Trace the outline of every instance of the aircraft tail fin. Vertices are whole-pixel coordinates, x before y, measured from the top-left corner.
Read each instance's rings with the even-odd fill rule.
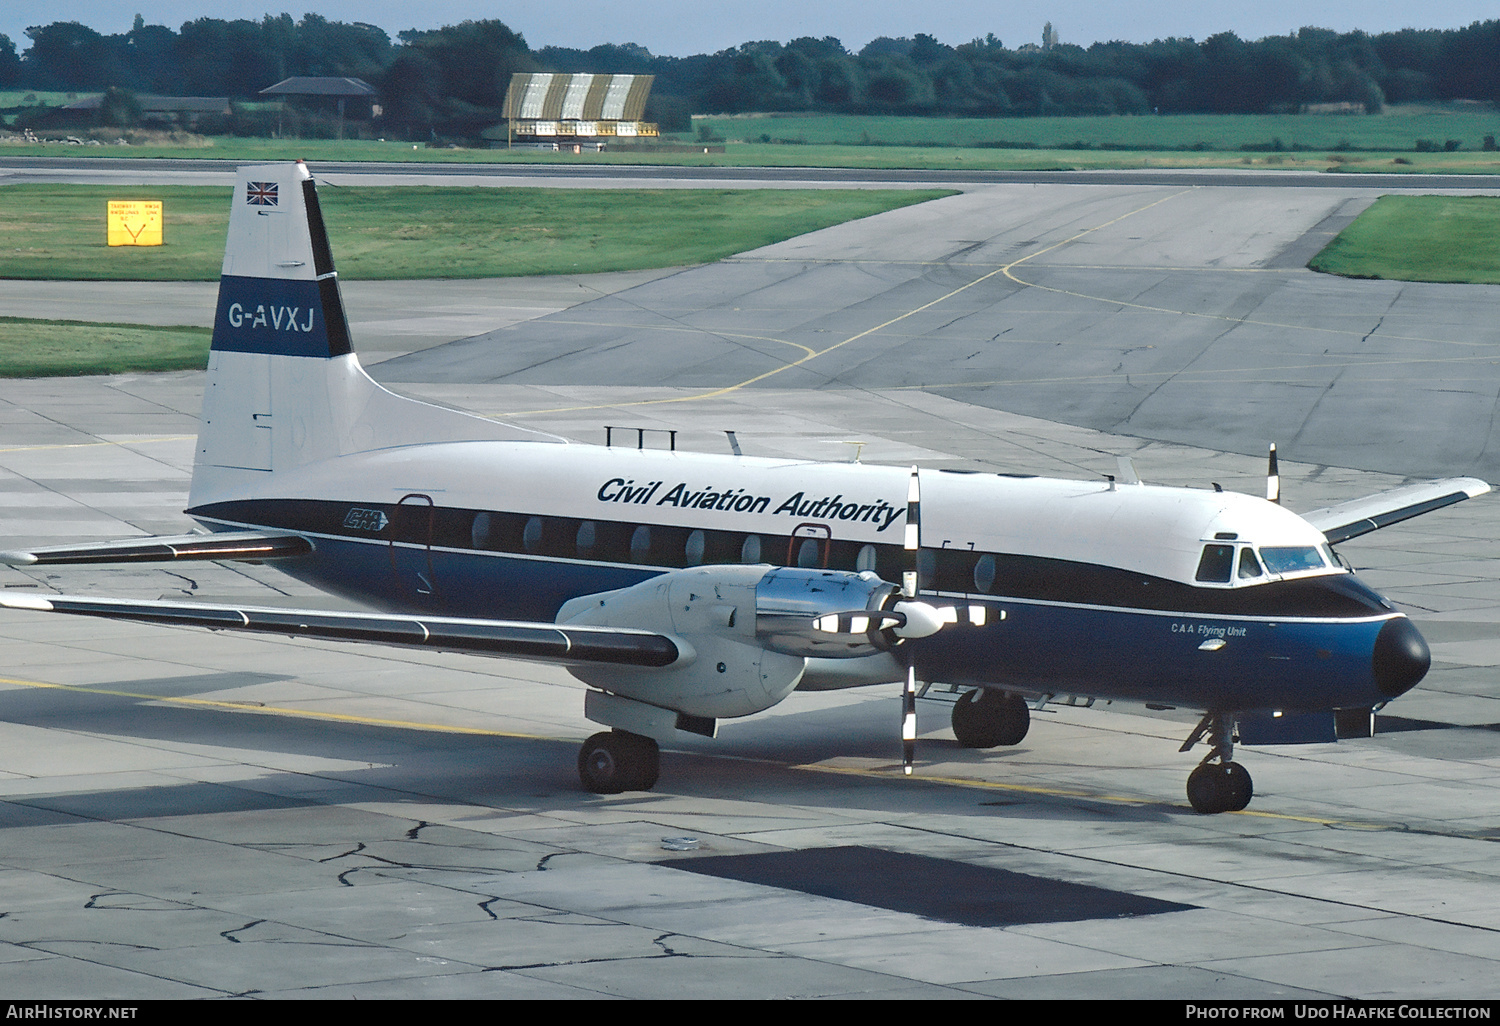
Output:
[[[243,167],[237,175],[216,311],[190,501],[195,506],[257,489],[271,473],[346,454],[400,445],[479,439],[562,441],[557,438],[390,393],[368,377],[355,355],[316,186],[305,164],[298,163]]]

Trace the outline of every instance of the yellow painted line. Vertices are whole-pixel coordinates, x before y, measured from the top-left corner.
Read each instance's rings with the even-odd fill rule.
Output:
[[[542,735],[274,706],[257,703],[153,695],[120,690],[0,677],[0,683],[20,687],[113,697],[191,707],[439,733],[576,743],[580,738]],[[785,769],[895,781],[909,780],[968,789],[1086,800],[1141,807],[1160,806],[1177,810],[1183,807],[1144,797],[1114,795],[1063,788],[1008,783],[971,778],[917,774],[907,779],[898,769],[872,769],[814,764],[787,765]],[[1406,824],[1380,824],[1252,810],[1244,810],[1234,815],[1344,829],[1411,832]],[[1437,831],[1418,831],[1465,839],[1492,840],[1487,835]],[[728,756],[735,761],[748,761],[775,767],[785,765],[769,760]],[[693,751],[691,756],[715,758],[712,752]]]
[[[296,708],[272,706],[256,703],[153,695],[119,690],[0,677],[0,684],[163,703],[182,706],[252,713],[434,732],[538,740],[571,741],[575,739],[424,722],[362,716]]]
[[[1314,332],[1363,338],[1372,334],[1372,330],[1365,328],[1352,329],[1325,327],[1176,309],[1132,302],[1125,300],[1079,292],[1024,280],[1010,273],[1007,267],[1005,275],[1017,284],[1057,294],[1132,310],[1219,321],[1233,324],[1266,327],[1302,332]],[[1386,334],[1380,334],[1380,341],[1409,341],[1496,349],[1496,343]]]
[[[899,768],[881,769],[811,764],[788,767],[797,770],[883,779],[920,781],[981,790],[995,790],[1052,797],[1080,798],[1134,805],[1161,804],[1153,799],[1110,795],[1060,788],[987,781],[974,778],[937,776],[922,773],[917,769],[909,779]]]
[[[1035,795],[1049,797],[1074,798],[1142,807],[1157,806],[1180,809],[1184,807],[1149,798],[1104,794],[1070,789],[1008,783],[967,778],[925,775],[918,770],[909,779],[898,769],[871,769],[804,764],[789,768],[814,772],[868,777],[879,779],[921,781],[971,789]],[[1370,831],[1410,831],[1406,825],[1389,825],[1260,811],[1247,809],[1236,813],[1222,813],[1218,815],[1238,815],[1321,826]],[[1470,835],[1455,832],[1444,836],[1470,837]],[[1488,839],[1474,834],[1471,839]]]
[[[156,436],[140,439],[113,441],[100,441],[85,443],[64,443],[0,448],[0,453],[38,451],[108,446],[127,446],[142,445],[158,442],[180,441],[196,439],[196,435],[184,435],[182,436]]]
[[[1010,269],[1026,261],[1045,254],[1192,191],[1184,189],[1136,208],[1111,220],[1084,230],[1068,238],[997,268],[924,304],[857,333],[823,349],[814,351],[801,346],[807,353],[801,358],[732,385],[684,396],[580,406],[547,410],[517,411],[493,415],[509,417],[547,413],[565,412],[685,403],[720,397],[748,387],[800,366],[881,331],[935,307],[1001,274],[1011,278]],[[1012,277],[1018,284],[1028,284]]]
[[[648,328],[652,331],[689,333],[724,338],[767,342],[790,346],[804,351],[804,361],[818,355],[811,347],[789,340],[766,336],[727,332],[706,328],[671,326],[648,326],[631,324],[562,320],[557,322],[576,326]],[[505,418],[606,409],[622,406],[651,405],[659,403],[690,401],[701,396],[691,396],[680,398],[621,402],[617,403],[585,405],[485,414],[490,417]]]

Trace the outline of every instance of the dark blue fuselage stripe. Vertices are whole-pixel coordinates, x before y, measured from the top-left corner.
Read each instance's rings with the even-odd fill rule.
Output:
[[[913,645],[925,676],[942,682],[1172,704],[1195,708],[1366,707],[1384,700],[1373,684],[1371,656],[1375,639],[1389,615],[1344,619],[1271,619],[1102,607],[987,596],[968,600],[1007,613],[1004,621],[993,615],[984,627],[958,625]],[[318,537],[316,555],[278,563],[278,569],[318,587],[386,610],[551,622],[563,603],[574,597],[627,587],[661,573],[659,569],[416,546]],[[1203,642],[1224,639],[1223,647],[1204,651]]]

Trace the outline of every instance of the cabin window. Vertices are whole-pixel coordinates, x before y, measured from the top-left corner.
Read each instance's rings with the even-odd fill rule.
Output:
[[[1309,570],[1322,569],[1325,565],[1318,548],[1314,546],[1286,546],[1266,547],[1260,548],[1260,555],[1266,569],[1274,573],[1283,574]]]
[[[1196,575],[1196,581],[1207,583],[1230,583],[1235,549],[1234,545],[1210,544],[1205,546]]]
[[[579,556],[586,557],[592,553],[597,541],[597,528],[595,522],[585,520],[579,527],[576,537],[576,548]]]
[[[1257,578],[1263,576],[1263,571],[1252,548],[1248,547],[1241,548],[1238,571],[1238,577],[1243,580]]]
[[[492,514],[485,512],[481,512],[474,517],[471,527],[471,544],[474,549],[491,549],[492,531]]]
[[[522,537],[523,548],[528,552],[535,552],[540,548],[543,536],[543,520],[539,517],[530,517],[526,523]]]
[[[974,586],[976,591],[982,593],[990,593],[994,585],[996,573],[995,556],[986,554],[976,562],[973,573]]]
[[[740,562],[746,564],[755,564],[761,562],[761,538],[757,535],[747,535],[742,544],[740,552]]]
[[[706,545],[705,533],[701,530],[694,530],[688,535],[685,545],[685,562],[690,566],[702,564]]]
[[[649,526],[641,525],[636,528],[632,535],[630,545],[630,556],[633,561],[643,562],[649,557],[651,545],[651,532]]]
[[[796,564],[799,568],[817,568],[820,563],[820,539],[812,538],[805,538],[797,549]]]

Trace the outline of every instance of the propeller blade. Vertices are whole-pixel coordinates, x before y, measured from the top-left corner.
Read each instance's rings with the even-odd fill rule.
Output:
[[[1267,500],[1280,505],[1280,485],[1276,445],[1273,441],[1270,445],[1269,450],[1267,480]]]
[[[916,686],[915,667],[908,661],[907,674],[903,692],[902,736],[903,742],[903,775],[911,775],[913,770],[916,735]]]
[[[908,599],[916,597],[918,586],[918,554],[920,547],[920,490],[918,468],[914,465],[911,469],[908,492],[908,502],[903,547],[908,556],[908,566],[903,575],[903,593]]]

